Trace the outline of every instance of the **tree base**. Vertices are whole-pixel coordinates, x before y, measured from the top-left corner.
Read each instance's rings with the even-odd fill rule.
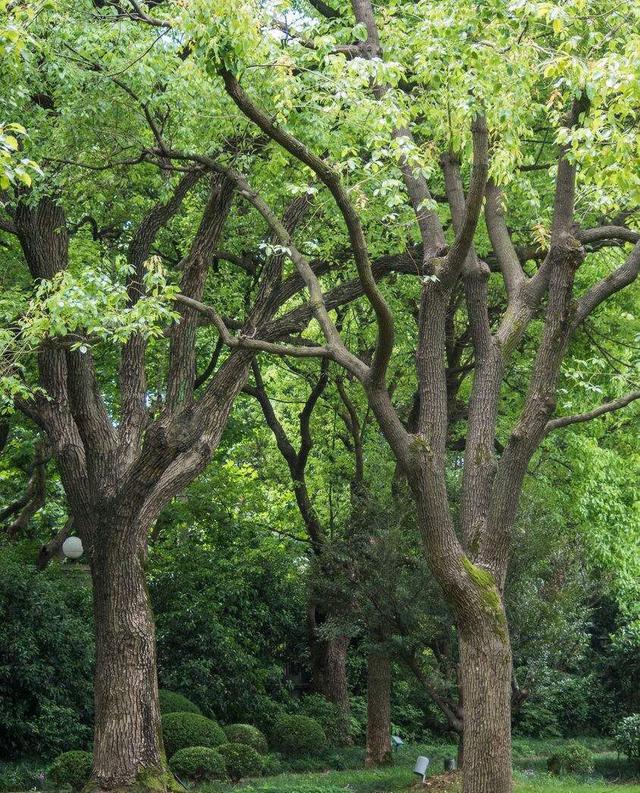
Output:
[[[84,788],[83,793],[184,793],[185,788],[177,780],[170,771],[161,769],[157,770],[147,769],[142,769],[138,774],[135,780],[128,784],[107,787],[94,780],[90,781]]]

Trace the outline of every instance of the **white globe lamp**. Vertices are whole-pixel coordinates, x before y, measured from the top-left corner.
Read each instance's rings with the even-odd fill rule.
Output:
[[[83,548],[81,540],[79,537],[71,536],[64,541],[62,545],[62,551],[65,557],[72,559],[77,559],[81,557],[83,553]]]

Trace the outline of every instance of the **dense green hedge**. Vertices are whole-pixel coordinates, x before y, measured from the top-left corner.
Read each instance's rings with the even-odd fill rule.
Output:
[[[177,712],[164,714],[162,718],[162,728],[165,748],[167,755],[171,756],[180,749],[197,746],[213,748],[226,742],[226,736],[221,727],[214,721],[199,714],[188,712],[184,713]]]
[[[164,689],[159,689],[159,701],[161,714],[176,712],[191,712],[201,714],[201,709],[186,697],[179,693]]]
[[[62,753],[57,757],[52,764],[49,770],[48,775],[49,780],[57,787],[61,787],[69,785],[74,790],[80,790],[86,785],[90,778],[92,770],[93,758],[92,754],[88,752],[77,750]]]
[[[236,782],[245,777],[250,776],[259,776],[262,772],[264,762],[262,757],[253,747],[240,743],[227,743],[220,746],[218,749],[224,760],[227,772],[232,781]]]
[[[276,748],[283,753],[296,757],[308,755],[312,756],[320,754],[326,749],[328,742],[323,728],[315,719],[302,715],[293,714],[280,717],[275,723],[272,737]]]
[[[229,743],[241,743],[252,747],[260,754],[266,754],[268,750],[268,743],[265,735],[259,729],[252,725],[246,724],[231,724],[223,728]]]
[[[171,770],[179,779],[197,783],[212,780],[226,780],[228,776],[224,760],[221,754],[215,749],[207,747],[196,746],[181,749],[174,753],[168,762]]]

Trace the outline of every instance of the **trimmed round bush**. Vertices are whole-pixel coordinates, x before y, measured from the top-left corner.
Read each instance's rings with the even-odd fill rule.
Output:
[[[252,747],[260,754],[266,754],[268,750],[268,745],[266,737],[257,727],[247,724],[233,724],[223,727],[228,743],[241,743]]]
[[[227,780],[228,776],[224,760],[220,753],[215,749],[207,747],[195,746],[178,750],[169,760],[169,766],[172,772],[179,778],[196,783],[213,780]]]
[[[93,755],[89,752],[78,750],[73,750],[59,755],[53,762],[49,769],[48,776],[56,787],[69,786],[74,790],[81,790],[87,783],[91,776],[93,761]]]
[[[201,747],[214,748],[226,742],[226,737],[221,727],[214,721],[199,714],[187,712],[166,713],[162,717],[162,728],[165,747],[168,756],[172,756],[180,749],[191,747]]]
[[[592,773],[594,766],[594,759],[593,754],[589,748],[576,741],[571,741],[566,744],[548,760],[547,766],[550,773],[588,774]]]
[[[349,717],[339,709],[337,704],[328,700],[320,694],[313,693],[303,697],[301,701],[301,710],[302,714],[315,719],[323,728],[329,744],[337,747],[349,743],[351,726]]]
[[[159,702],[161,714],[177,712],[189,712],[201,714],[201,711],[197,705],[181,694],[165,689],[159,689]]]
[[[283,753],[295,757],[320,755],[327,748],[327,738],[322,726],[314,719],[303,715],[291,714],[280,717],[275,723],[273,733],[273,739],[277,749]]]
[[[218,750],[224,761],[227,772],[232,781],[236,782],[244,777],[251,776],[259,776],[262,771],[264,763],[263,759],[259,753],[251,746],[240,743],[227,743],[220,746]]]

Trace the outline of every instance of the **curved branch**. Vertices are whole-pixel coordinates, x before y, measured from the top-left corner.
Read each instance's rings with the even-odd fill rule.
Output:
[[[571,325],[572,332],[603,302],[617,292],[632,284],[640,274],[640,240],[635,245],[624,264],[590,288],[578,301]]]
[[[640,398],[640,391],[633,391],[622,397],[603,404],[592,410],[579,414],[552,419],[547,424],[545,430],[545,435],[556,429],[562,428],[577,423],[586,422],[625,407],[634,401]]]
[[[267,114],[254,104],[242,88],[234,75],[224,68],[221,72],[227,92],[241,111],[265,133],[298,160],[308,166],[329,190],[341,212],[347,228],[358,274],[363,284],[364,291],[375,312],[377,320],[378,338],[371,370],[368,375],[372,382],[378,383],[383,381],[393,348],[394,338],[394,322],[393,315],[382,294],[378,289],[372,273],[366,241],[360,220],[336,171],[321,158],[314,154],[300,141],[281,127],[274,124]]]

